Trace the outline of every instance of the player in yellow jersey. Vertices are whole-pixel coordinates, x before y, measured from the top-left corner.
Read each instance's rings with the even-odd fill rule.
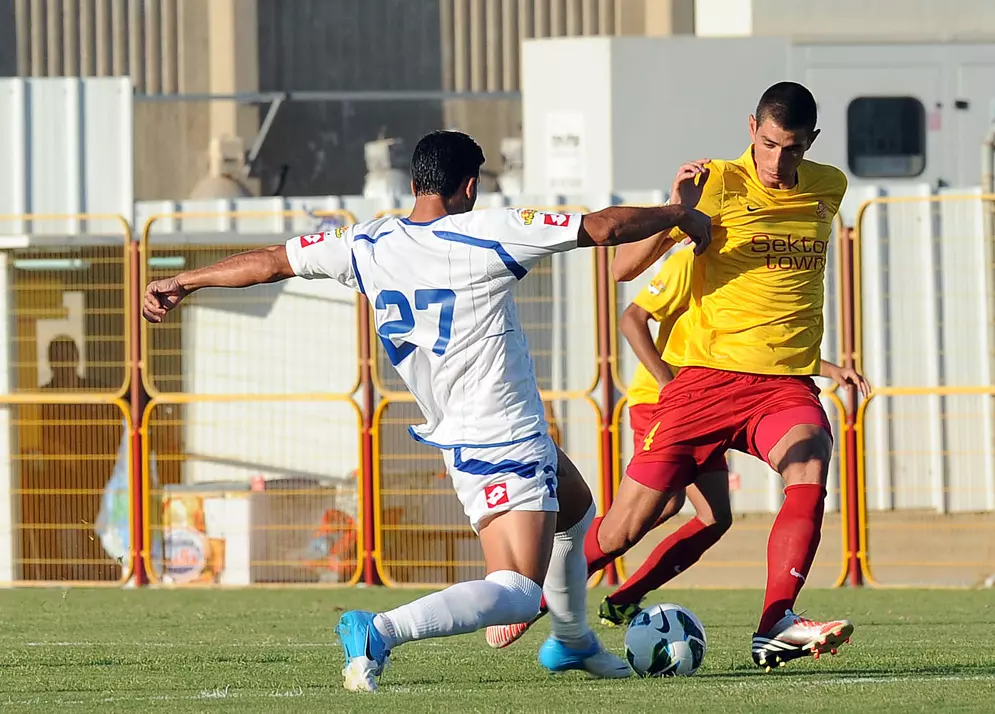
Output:
[[[676,369],[662,359],[666,347],[679,352],[685,338],[684,329],[675,329],[681,316],[687,311],[691,298],[694,263],[694,251],[683,249],[670,256],[650,284],[640,292],[623,313],[620,325],[623,334],[640,361],[626,394],[630,425],[633,435],[634,453],[645,448],[648,440],[655,440],[655,434],[650,435],[661,387],[672,381]],[[695,509],[695,516],[661,541],[625,583],[601,602],[599,614],[604,624],[627,625],[637,615],[644,597],[696,563],[708,548],[715,544],[729,528],[732,522],[727,465],[724,454],[717,454],[699,468],[699,474],[685,492]],[[869,383],[855,371],[822,359],[819,374],[841,384],[855,384],[865,397],[870,391]],[[670,500],[657,522],[657,527],[681,510],[686,496],[682,491]],[[650,329],[649,321],[656,321],[659,326],[655,339]]]
[[[767,588],[763,611],[752,645],[753,660],[765,669],[805,655],[832,652],[851,636],[853,625],[846,619],[817,622],[797,616],[792,609],[808,574],[820,540],[833,436],[811,375],[818,375],[823,327],[824,274],[832,224],[846,189],[846,177],[836,168],[803,159],[818,134],[816,100],[799,84],[784,81],[767,89],[750,119],[751,145],[738,160],[686,163],[676,178],[670,201],[695,206],[713,219],[713,244],[694,265],[691,304],[678,326],[687,332],[680,349],[668,345],[663,358],[681,371],[662,391],[651,428],[655,437],[633,456],[611,510],[591,527],[585,545],[590,570],[623,554],[655,525],[669,500],[694,481],[703,465],[732,447],[766,461],[785,480],[785,499],[769,535]],[[630,280],[649,267],[675,243],[671,234],[661,235],[617,252],[612,267],[617,279]]]
[[[661,387],[673,380],[676,369],[661,357],[667,347],[679,352],[686,333],[679,319],[688,309],[691,300],[694,263],[694,251],[684,248],[670,256],[648,286],[641,291],[623,313],[619,327],[640,361],[626,394],[630,425],[633,435],[634,453],[656,440],[652,428]],[[693,484],[671,497],[654,525],[659,526],[680,512],[687,495],[695,509],[695,516],[661,541],[625,583],[601,602],[599,612],[602,622],[609,625],[628,625],[641,610],[641,602],[644,597],[696,563],[708,548],[717,543],[732,524],[727,465],[724,453],[718,454],[702,465]],[[855,384],[865,397],[871,386],[855,371],[822,359],[820,374],[840,384]],[[488,627],[487,640],[493,647],[506,647],[523,635],[531,623]],[[660,325],[654,338],[649,325],[651,319]],[[589,568],[589,576],[597,571]]]

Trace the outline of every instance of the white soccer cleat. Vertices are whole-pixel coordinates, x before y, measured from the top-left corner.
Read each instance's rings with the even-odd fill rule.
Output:
[[[601,649],[598,653],[585,659],[582,667],[592,676],[598,678],[626,678],[633,675],[633,671],[624,660],[605,649]]]
[[[342,671],[344,688],[348,691],[359,692],[375,692],[377,688],[376,678],[386,666],[380,666],[374,661],[365,657],[353,657]]]
[[[810,655],[816,660],[821,654],[828,653],[835,655],[842,644],[848,643],[855,626],[847,619],[822,622],[806,619],[787,609],[784,616],[765,636],[755,632],[752,642],[752,656],[755,663],[769,672],[775,667],[784,666],[788,661]]]

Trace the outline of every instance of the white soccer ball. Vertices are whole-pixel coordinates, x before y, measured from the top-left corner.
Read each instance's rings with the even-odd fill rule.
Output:
[[[631,667],[640,676],[692,676],[701,664],[706,652],[706,635],[701,622],[690,610],[674,604],[659,604],[648,607],[640,612],[628,627],[625,638],[626,656]]]

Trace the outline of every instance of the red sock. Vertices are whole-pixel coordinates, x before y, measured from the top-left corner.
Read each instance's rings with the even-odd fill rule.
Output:
[[[820,484],[796,484],[785,488],[785,499],[771,529],[768,544],[768,570],[766,592],[763,612],[757,633],[766,634],[784,616],[785,610],[793,608],[797,597],[808,575],[820,541],[826,491]]]
[[[634,604],[642,600],[647,594],[661,586],[698,561],[705,551],[716,543],[725,531],[725,527],[717,525],[708,526],[696,517],[686,523],[658,544],[636,572],[627,579],[625,583],[609,596],[612,603],[617,605]]]
[[[593,521],[586,535],[584,546],[588,569],[588,577],[601,570],[614,560],[614,555],[606,554],[602,549],[598,540],[598,535],[603,517],[597,517]]]

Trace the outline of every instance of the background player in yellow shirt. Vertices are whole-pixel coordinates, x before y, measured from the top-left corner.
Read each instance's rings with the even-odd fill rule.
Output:
[[[589,530],[585,545],[589,570],[604,565],[625,552],[655,525],[669,500],[694,481],[703,465],[732,447],[766,461],[786,481],[785,498],[769,537],[767,586],[762,616],[752,643],[752,658],[765,669],[804,655],[835,651],[850,635],[854,626],[847,620],[813,621],[797,616],[792,609],[812,565],[821,535],[829,460],[832,450],[831,429],[810,375],[818,375],[823,327],[824,274],[832,224],[846,189],[846,177],[836,168],[803,159],[818,134],[816,100],[799,84],[783,81],[765,91],[750,122],[751,145],[738,160],[685,164],[676,178],[670,201],[696,207],[713,219],[713,244],[694,265],[691,303],[679,326],[687,332],[681,348],[668,344],[663,358],[681,371],[662,391],[650,431],[654,434],[632,458],[611,510]],[[612,267],[617,279],[630,280],[652,265],[675,242],[669,234],[618,251]]]
[[[678,352],[685,333],[675,327],[690,305],[694,262],[693,250],[683,249],[670,256],[648,286],[641,291],[623,313],[620,324],[621,331],[640,361],[626,394],[630,426],[633,433],[634,452],[644,447],[662,386],[672,381],[676,369],[664,361],[662,356],[668,344]],[[703,465],[693,484],[687,487],[686,496],[695,508],[695,516],[661,541],[625,583],[601,602],[599,614],[605,624],[626,625],[640,612],[640,603],[644,597],[696,563],[708,548],[717,543],[732,523],[727,463],[724,455],[718,455]],[[853,383],[865,397],[870,391],[869,383],[855,371],[822,359],[820,373],[840,384]],[[685,493],[681,492],[670,500],[657,522],[657,526],[679,513],[684,504]],[[649,322],[654,321],[660,325],[654,338]]]

